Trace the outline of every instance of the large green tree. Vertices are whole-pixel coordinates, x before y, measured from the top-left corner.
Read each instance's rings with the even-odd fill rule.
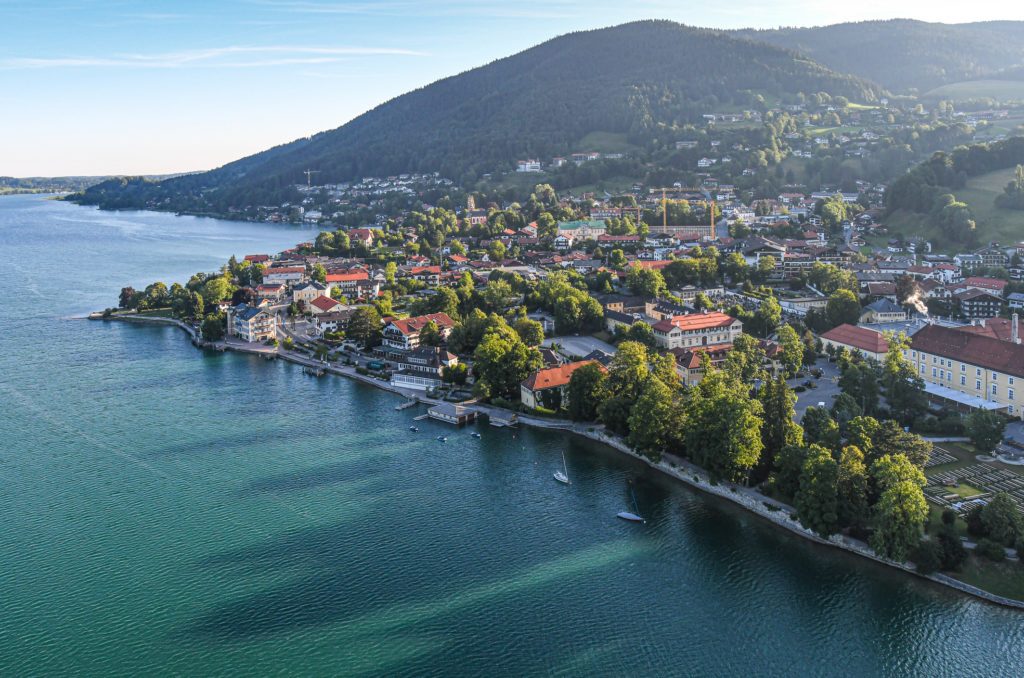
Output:
[[[823,537],[827,537],[835,532],[839,526],[838,503],[838,469],[830,451],[817,445],[811,445],[801,471],[798,490],[795,497],[795,506],[801,523]]]
[[[984,410],[975,410],[965,418],[965,428],[967,434],[978,451],[984,453],[991,453],[1002,440],[1007,423],[1006,419],[998,413]]]
[[[760,402],[750,397],[749,387],[721,370],[709,369],[696,387],[692,389],[686,406],[687,426],[685,437],[685,446],[691,458],[715,477],[733,480],[743,479],[758,462],[762,450],[761,431],[763,408]]]
[[[540,369],[543,364],[540,354],[535,348],[528,347],[514,330],[503,321],[487,330],[474,353],[474,372],[477,376],[478,391],[485,396],[514,398],[518,395],[521,383],[534,371]]]
[[[917,483],[907,480],[901,480],[885,487],[873,509],[873,531],[869,539],[869,544],[875,552],[885,557],[898,561],[903,561],[920,540],[921,530],[928,517],[928,507],[921,488]]]
[[[591,363],[576,369],[572,374],[567,388],[568,414],[575,421],[593,421],[597,417],[599,405],[607,398],[608,394],[606,385],[607,377],[606,371],[597,363]]]

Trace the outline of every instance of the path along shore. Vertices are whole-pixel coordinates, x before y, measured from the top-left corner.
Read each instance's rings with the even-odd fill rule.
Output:
[[[727,482],[713,483],[704,470],[682,459],[669,455],[656,462],[636,453],[622,439],[606,434],[601,425],[576,423],[517,414],[518,423],[528,426],[571,433],[606,445],[690,486],[729,501],[784,529],[817,543],[841,549],[998,605],[1024,610],[1024,601],[999,596],[941,573],[920,574],[910,562],[898,562],[878,556],[864,541],[838,534],[824,539],[791,517],[797,513],[793,507],[765,496],[755,489]],[[357,373],[354,368],[346,366],[324,366],[323,362],[294,352],[268,346],[229,341],[207,342],[200,338],[193,327],[177,319],[154,316],[124,315],[105,317],[99,312],[88,315],[89,320],[111,320],[141,324],[172,325],[184,330],[196,346],[221,351],[227,350],[278,358],[300,365],[321,369],[328,373],[348,377],[407,398],[415,398],[427,405],[439,404],[441,400],[429,398],[420,392],[397,388],[385,381]],[[512,411],[474,402],[470,407],[487,416],[507,419]]]

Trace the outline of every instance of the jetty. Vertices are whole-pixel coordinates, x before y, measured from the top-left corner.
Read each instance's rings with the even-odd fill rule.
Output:
[[[476,418],[478,413],[475,409],[462,405],[444,402],[437,404],[428,410],[428,416],[434,419],[459,426],[473,422]]]

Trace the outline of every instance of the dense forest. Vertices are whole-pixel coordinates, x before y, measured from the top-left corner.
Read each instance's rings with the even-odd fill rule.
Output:
[[[896,92],[918,91],[922,93],[944,84],[994,76],[1000,71],[1024,65],[1024,21],[1001,21],[955,24],[943,24],[899,19],[895,20],[846,23],[819,27],[736,31],[736,35],[797,50],[832,69],[864,78]]]
[[[327,183],[407,172],[436,171],[465,185],[487,172],[511,169],[518,158],[563,155],[580,150],[574,145],[592,131],[624,134],[630,143],[643,148],[713,110],[763,107],[766,98],[794,102],[801,93],[825,92],[859,102],[873,102],[883,94],[881,88],[854,77],[838,74],[789,50],[666,21],[648,21],[562,36],[510,57],[437,82],[385,103],[339,128],[271,149],[206,173],[186,176],[157,184],[125,183],[129,191],[117,199],[112,194],[117,188],[113,183],[85,194],[85,202],[105,204],[111,199],[195,211],[199,200],[216,209],[246,201],[256,190],[269,201],[286,196],[290,187],[303,180],[302,170],[318,170],[318,180]]]

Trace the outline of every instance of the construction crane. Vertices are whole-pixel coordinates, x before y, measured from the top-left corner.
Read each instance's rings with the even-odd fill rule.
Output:
[[[307,179],[307,188],[311,187],[311,178],[312,174],[319,173],[319,170],[308,170],[308,169],[301,173],[304,173]]]

